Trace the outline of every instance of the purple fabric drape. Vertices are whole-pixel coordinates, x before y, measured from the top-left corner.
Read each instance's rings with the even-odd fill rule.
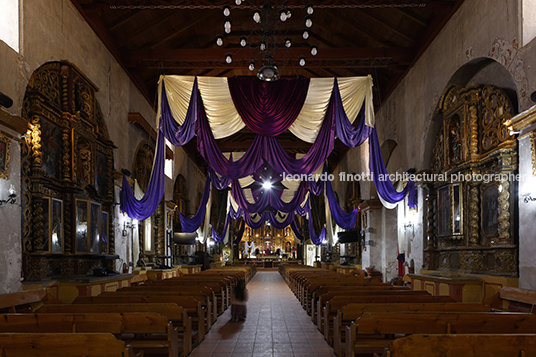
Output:
[[[245,229],[245,222],[246,221],[242,220],[239,227],[239,231],[238,231],[236,239],[233,242],[234,245],[238,245],[242,239],[243,238],[243,234]]]
[[[261,215],[260,213],[260,218],[256,223],[248,212],[243,212],[243,218],[246,222],[251,228],[256,229],[261,228],[265,223],[268,217],[268,216],[267,212],[263,212]],[[254,216],[259,215],[259,214],[254,214],[256,215]]]
[[[201,203],[194,217],[190,218],[186,217],[179,211],[180,218],[182,230],[183,232],[192,233],[196,231],[202,224],[206,214],[206,205],[208,201],[210,194],[210,172],[207,176],[202,199]]]
[[[197,118],[199,109],[203,104],[200,97],[197,85],[197,77],[194,83],[193,89],[184,123],[180,125],[174,120],[171,111],[165,89],[165,81],[162,82],[160,127],[166,138],[175,146],[182,146],[188,143],[192,139],[195,134]]]
[[[218,190],[222,190],[227,188],[231,182],[232,181],[228,178],[222,176],[218,177],[214,171],[209,166],[208,170],[210,177],[212,185]]]
[[[224,225],[223,233],[220,235],[215,231],[214,227],[210,228],[212,229],[212,238],[217,242],[222,242],[224,239],[228,229],[230,223],[230,219],[236,220],[240,218],[242,215],[242,211],[240,208],[235,212],[232,206],[229,206],[229,211],[226,215],[226,217]]]
[[[295,237],[299,239],[299,240],[303,242],[304,241],[304,237],[302,233],[300,231],[295,221],[294,220],[291,224],[291,228]]]
[[[295,213],[293,212],[289,212],[287,216],[282,223],[277,220],[278,213],[277,211],[273,211],[269,213],[270,221],[272,225],[273,226],[278,229],[284,229],[288,226],[293,222],[294,222],[295,217]]]
[[[243,78],[229,77],[228,82],[229,89],[236,109],[247,127],[257,134],[273,137],[279,135],[288,129],[296,119],[301,110],[306,99],[310,80],[308,79],[283,79],[273,82],[260,81],[256,78],[252,77],[241,77]]]
[[[394,188],[394,186],[390,180],[384,163],[377,135],[375,128],[371,133],[369,142],[370,148],[369,161],[370,169],[376,189],[378,193],[384,201],[393,204],[397,203],[404,199],[407,194],[408,196],[408,206],[412,207],[416,207],[415,186],[414,181],[409,180],[403,191],[399,192]]]
[[[312,174],[323,164],[333,149],[335,136],[335,117],[341,110],[342,102],[337,103],[332,95],[326,114],[315,142],[306,155],[300,159],[296,159],[285,152],[275,137],[257,135],[243,157],[236,161],[229,160],[223,156],[215,140],[209,125],[203,106],[199,106],[197,122],[197,146],[200,153],[214,171],[227,178],[236,179],[250,175],[260,168],[265,161],[278,172],[293,175]]]
[[[343,108],[335,119],[336,134],[343,144],[349,147],[354,148],[363,144],[370,135],[373,129],[373,128],[365,124],[365,111],[363,107],[361,112],[361,116],[356,127],[351,124]],[[335,80],[335,84],[333,89],[336,100],[341,102],[340,106],[342,109],[342,103],[336,77]]]
[[[248,213],[253,213],[262,212],[270,206],[277,210],[285,213],[294,211],[304,200],[308,190],[308,184],[306,181],[302,181],[296,191],[292,200],[288,203],[281,200],[276,190],[269,190],[257,191],[258,198],[255,199],[255,203],[250,203],[246,198],[238,180],[233,180],[231,191],[233,197],[241,209]]]
[[[308,199],[303,207],[298,207],[295,212],[301,216],[308,216],[308,225],[310,237],[312,242],[316,245],[321,244],[323,239],[325,239],[326,227],[324,226],[321,231],[320,235],[317,235],[315,229],[314,231],[313,219],[311,211],[310,200]],[[298,229],[295,225],[296,230]],[[294,226],[292,229],[294,230]],[[299,230],[297,231],[299,234]]]
[[[337,201],[330,181],[328,179],[326,182],[326,195],[328,200],[329,208],[331,212],[332,217],[337,225],[345,229],[354,229],[356,224],[356,220],[358,211],[358,207],[349,213],[344,212],[339,205]]]
[[[155,158],[153,164],[153,169],[147,190],[141,200],[137,200],[125,176],[123,176],[123,182],[120,197],[120,207],[122,212],[126,212],[131,219],[144,220],[151,216],[155,211],[160,203],[164,195],[165,189],[164,161],[165,159],[165,144],[164,135],[159,131],[156,148]]]

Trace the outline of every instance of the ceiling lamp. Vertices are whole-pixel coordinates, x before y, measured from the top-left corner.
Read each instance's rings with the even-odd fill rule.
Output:
[[[239,24],[235,26],[243,31],[250,31],[249,35],[243,36],[236,40],[227,41],[226,47],[237,43],[241,44],[237,52],[228,52],[225,56],[225,62],[232,63],[232,57],[244,48],[248,49],[246,60],[250,71],[260,68],[256,76],[262,81],[274,81],[280,78],[279,70],[292,60],[293,55],[290,48],[299,46],[298,38],[292,39],[290,31],[300,25],[288,20],[292,17],[292,11],[286,6],[287,1],[280,0],[280,4],[268,0],[264,0],[261,7],[252,1],[247,0],[249,9],[253,8],[250,17],[251,24]],[[314,11],[312,3],[308,3],[305,7],[305,16],[301,26],[305,27],[300,36],[307,42],[311,34],[310,29],[313,25],[312,16]],[[231,5],[224,5],[223,9],[224,21],[224,32],[230,36],[233,24],[230,17],[231,11]],[[304,44],[311,50],[311,55],[315,56],[319,50],[317,45]],[[218,46],[224,46],[224,39],[222,35],[217,35],[216,42]],[[297,61],[300,66],[305,66],[305,57],[301,56]],[[242,4],[242,0],[235,0],[234,3],[238,6]]]

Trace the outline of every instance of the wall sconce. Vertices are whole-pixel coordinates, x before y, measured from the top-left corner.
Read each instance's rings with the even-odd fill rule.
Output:
[[[536,201],[536,197],[532,197],[531,193],[527,193],[523,195],[522,195],[524,203],[528,203],[532,201]]]
[[[127,229],[132,229],[136,228],[138,222],[137,220],[133,220],[132,222],[125,221],[124,223],[123,232],[122,231],[123,236],[126,236],[127,234]]]
[[[11,184],[9,190],[8,189],[9,194],[8,198],[5,200],[0,200],[0,206],[8,204],[13,204],[16,202],[16,198],[17,196],[16,191],[13,185],[14,184]]]

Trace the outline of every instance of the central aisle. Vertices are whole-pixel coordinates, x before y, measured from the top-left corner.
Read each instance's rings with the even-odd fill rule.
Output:
[[[249,292],[248,311],[246,322],[230,322],[230,308],[218,319],[203,342],[192,352],[191,357],[227,356],[240,357],[244,356],[289,357],[295,356],[306,357],[335,357],[333,350],[324,339],[278,272],[274,271],[259,271],[247,286]]]

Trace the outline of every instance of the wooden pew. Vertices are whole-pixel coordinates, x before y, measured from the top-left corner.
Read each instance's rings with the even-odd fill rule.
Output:
[[[372,313],[366,312],[346,328],[346,357],[354,357],[356,350],[360,353],[366,353],[383,352],[396,335],[406,335],[419,333],[434,334],[450,334],[463,333],[467,334],[488,333],[496,334],[529,333],[536,333],[536,315],[521,313],[497,312],[461,312],[445,312],[441,313],[429,312],[384,312]]]
[[[536,334],[516,334],[512,335],[504,334],[455,334],[423,335],[417,334],[406,337],[397,339],[390,343],[388,350],[382,355],[385,357],[398,357],[415,356],[438,357],[480,357],[484,356],[503,357],[522,356],[520,357],[536,356]]]
[[[46,357],[53,357],[69,355],[71,357],[128,357],[143,356],[143,354],[135,355],[131,346],[125,344],[125,342],[118,340],[110,333],[0,333],[0,356],[5,357],[21,357],[25,356]]]
[[[210,288],[205,294],[197,288],[187,289],[160,288],[140,287],[130,287],[128,288],[120,289],[114,292],[108,292],[102,293],[98,296],[142,296],[146,297],[157,296],[188,296],[193,298],[200,302],[206,313],[205,314],[206,319],[205,322],[206,331],[209,331],[216,319],[217,314],[216,307],[216,302],[214,294]]]
[[[128,296],[106,296],[84,297],[79,296],[74,300],[73,304],[136,304],[159,303],[174,303],[183,308],[187,311],[188,315],[191,319],[192,333],[192,338],[198,345],[204,338],[206,333],[205,326],[205,312],[200,303],[192,297],[184,296],[168,296],[150,297]]]
[[[400,312],[404,311],[439,312],[492,312],[490,308],[478,303],[440,303],[390,303],[386,304],[380,303],[353,303],[345,305],[340,308],[330,324],[325,326],[324,337],[333,348],[337,356],[341,357],[344,350],[344,341],[346,326],[350,325],[365,312]]]
[[[61,313],[65,314],[80,313],[114,313],[137,312],[143,313],[148,312],[157,313],[169,319],[177,331],[178,337],[178,345],[179,351],[183,356],[187,356],[192,350],[192,341],[191,320],[186,310],[174,303],[149,303],[145,304],[58,304],[44,305],[36,311],[39,313]]]
[[[52,332],[59,333],[80,332],[85,333],[89,332],[110,333],[120,337],[127,344],[131,345],[134,350],[143,350],[144,354],[155,353],[172,357],[178,357],[178,343],[177,332],[167,318],[155,313],[74,313],[50,314],[25,313],[21,314],[6,314],[0,315],[0,333],[39,333]]]
[[[494,308],[509,311],[515,311],[536,313],[536,291],[512,287],[503,287],[490,298],[485,299],[483,303]]]
[[[33,307],[40,305],[47,296],[46,289],[36,289],[34,290],[29,290],[20,292],[5,294],[0,294],[0,313],[4,313],[8,312],[12,313],[21,312],[29,312],[33,311]]]
[[[393,289],[375,289],[366,287],[368,288],[357,288],[339,291],[335,289],[324,294],[319,297],[315,303],[313,300],[313,304],[311,316],[314,323],[316,323],[318,328],[322,331],[324,322],[324,308],[328,302],[332,300],[335,297],[345,297],[349,302],[353,297],[362,296],[382,295],[387,296],[397,295],[404,296],[431,296],[428,292],[421,290],[397,289],[394,286]]]

